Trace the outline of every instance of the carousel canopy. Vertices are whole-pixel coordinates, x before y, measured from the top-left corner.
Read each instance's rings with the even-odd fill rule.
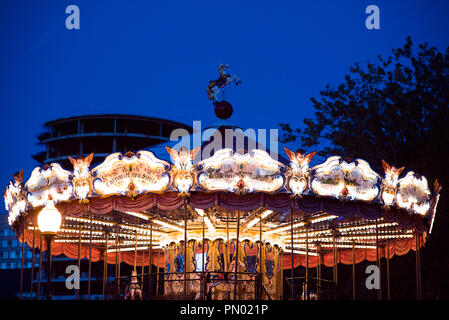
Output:
[[[427,179],[411,171],[400,177],[403,168],[397,169],[383,162],[385,173],[381,175],[373,170],[364,159],[351,160],[333,156],[313,167],[308,166],[316,152],[305,154],[284,149],[287,160],[279,161],[272,158],[266,150],[253,149],[248,152],[227,148],[212,151],[211,156],[204,157],[207,143],[191,150],[164,146],[166,156],[161,157],[162,146],[154,148],[155,153],[147,150],[126,154],[112,153],[101,163],[91,168],[92,154],[86,157],[70,158],[73,168],[69,171],[55,163],[42,168],[35,168],[25,183],[23,171],[16,174],[4,192],[5,204],[9,214],[9,221],[19,234],[27,230],[37,230],[36,215],[50,202],[54,203],[64,218],[55,243],[89,242],[89,235],[97,247],[126,250],[136,247],[143,250],[150,245],[157,249],[169,244],[183,241],[187,229],[189,239],[235,239],[239,229],[241,240],[256,242],[260,239],[288,252],[303,254],[306,246],[311,255],[331,248],[333,244],[341,248],[375,249],[376,240],[402,244],[419,232],[422,236],[422,244],[431,230],[439,195],[438,181],[433,194],[429,189]],[[202,236],[203,224],[206,231]],[[406,251],[414,246],[409,244]],[[189,223],[185,227],[185,217]]]

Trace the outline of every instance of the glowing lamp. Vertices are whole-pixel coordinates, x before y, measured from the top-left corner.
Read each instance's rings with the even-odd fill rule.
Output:
[[[45,235],[55,235],[59,229],[61,225],[62,220],[60,212],[56,208],[53,201],[48,201],[46,205],[40,212],[38,216],[38,226],[40,231]]]

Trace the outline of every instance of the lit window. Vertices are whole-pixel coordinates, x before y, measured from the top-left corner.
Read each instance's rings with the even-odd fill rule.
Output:
[[[8,251],[3,251],[3,259],[8,259]]]
[[[1,269],[6,269],[6,263],[1,263]]]
[[[10,256],[11,260],[12,259],[16,258],[16,252],[15,251],[11,251]]]
[[[17,247],[18,245],[18,241],[16,240],[12,240],[12,247]]]
[[[2,248],[6,248],[8,245],[8,241],[6,240],[2,240]]]
[[[16,263],[11,263],[11,269],[15,269],[16,267]]]

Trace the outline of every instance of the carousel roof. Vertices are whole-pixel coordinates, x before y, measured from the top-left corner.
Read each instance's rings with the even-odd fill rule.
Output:
[[[201,152],[198,153],[194,160],[194,161],[200,159],[199,155],[205,155],[204,149],[209,150],[207,157],[212,156],[217,150],[230,147],[235,152],[240,152],[238,141],[243,141],[245,138],[244,146],[247,147],[253,145],[268,152],[271,157],[275,158],[282,163],[288,165],[289,161],[283,155],[278,153],[278,150],[274,150],[270,149],[270,141],[264,141],[253,136],[250,131],[246,131],[237,125],[227,120],[220,120],[207,127],[200,131],[194,132],[179,138],[180,139],[167,142],[163,142],[144,149],[143,150],[152,152],[157,158],[167,161],[170,161],[170,155],[167,151],[166,147],[177,148],[183,147],[189,149],[193,149],[201,145]],[[227,147],[225,139],[227,129],[232,129],[232,136],[234,140]],[[223,143],[221,144],[219,149],[213,143],[218,140],[219,141],[223,140]],[[277,149],[277,141],[276,142],[276,149]]]

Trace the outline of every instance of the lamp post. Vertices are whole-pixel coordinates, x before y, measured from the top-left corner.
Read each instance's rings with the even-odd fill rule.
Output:
[[[61,220],[62,220],[60,212],[56,208],[53,201],[50,199],[47,203],[45,207],[41,210],[38,216],[38,227],[42,234],[45,238],[47,245],[47,249],[48,253],[47,258],[48,269],[47,288],[47,299],[51,301],[51,261],[50,263],[51,255],[51,241],[55,236],[61,225]]]

